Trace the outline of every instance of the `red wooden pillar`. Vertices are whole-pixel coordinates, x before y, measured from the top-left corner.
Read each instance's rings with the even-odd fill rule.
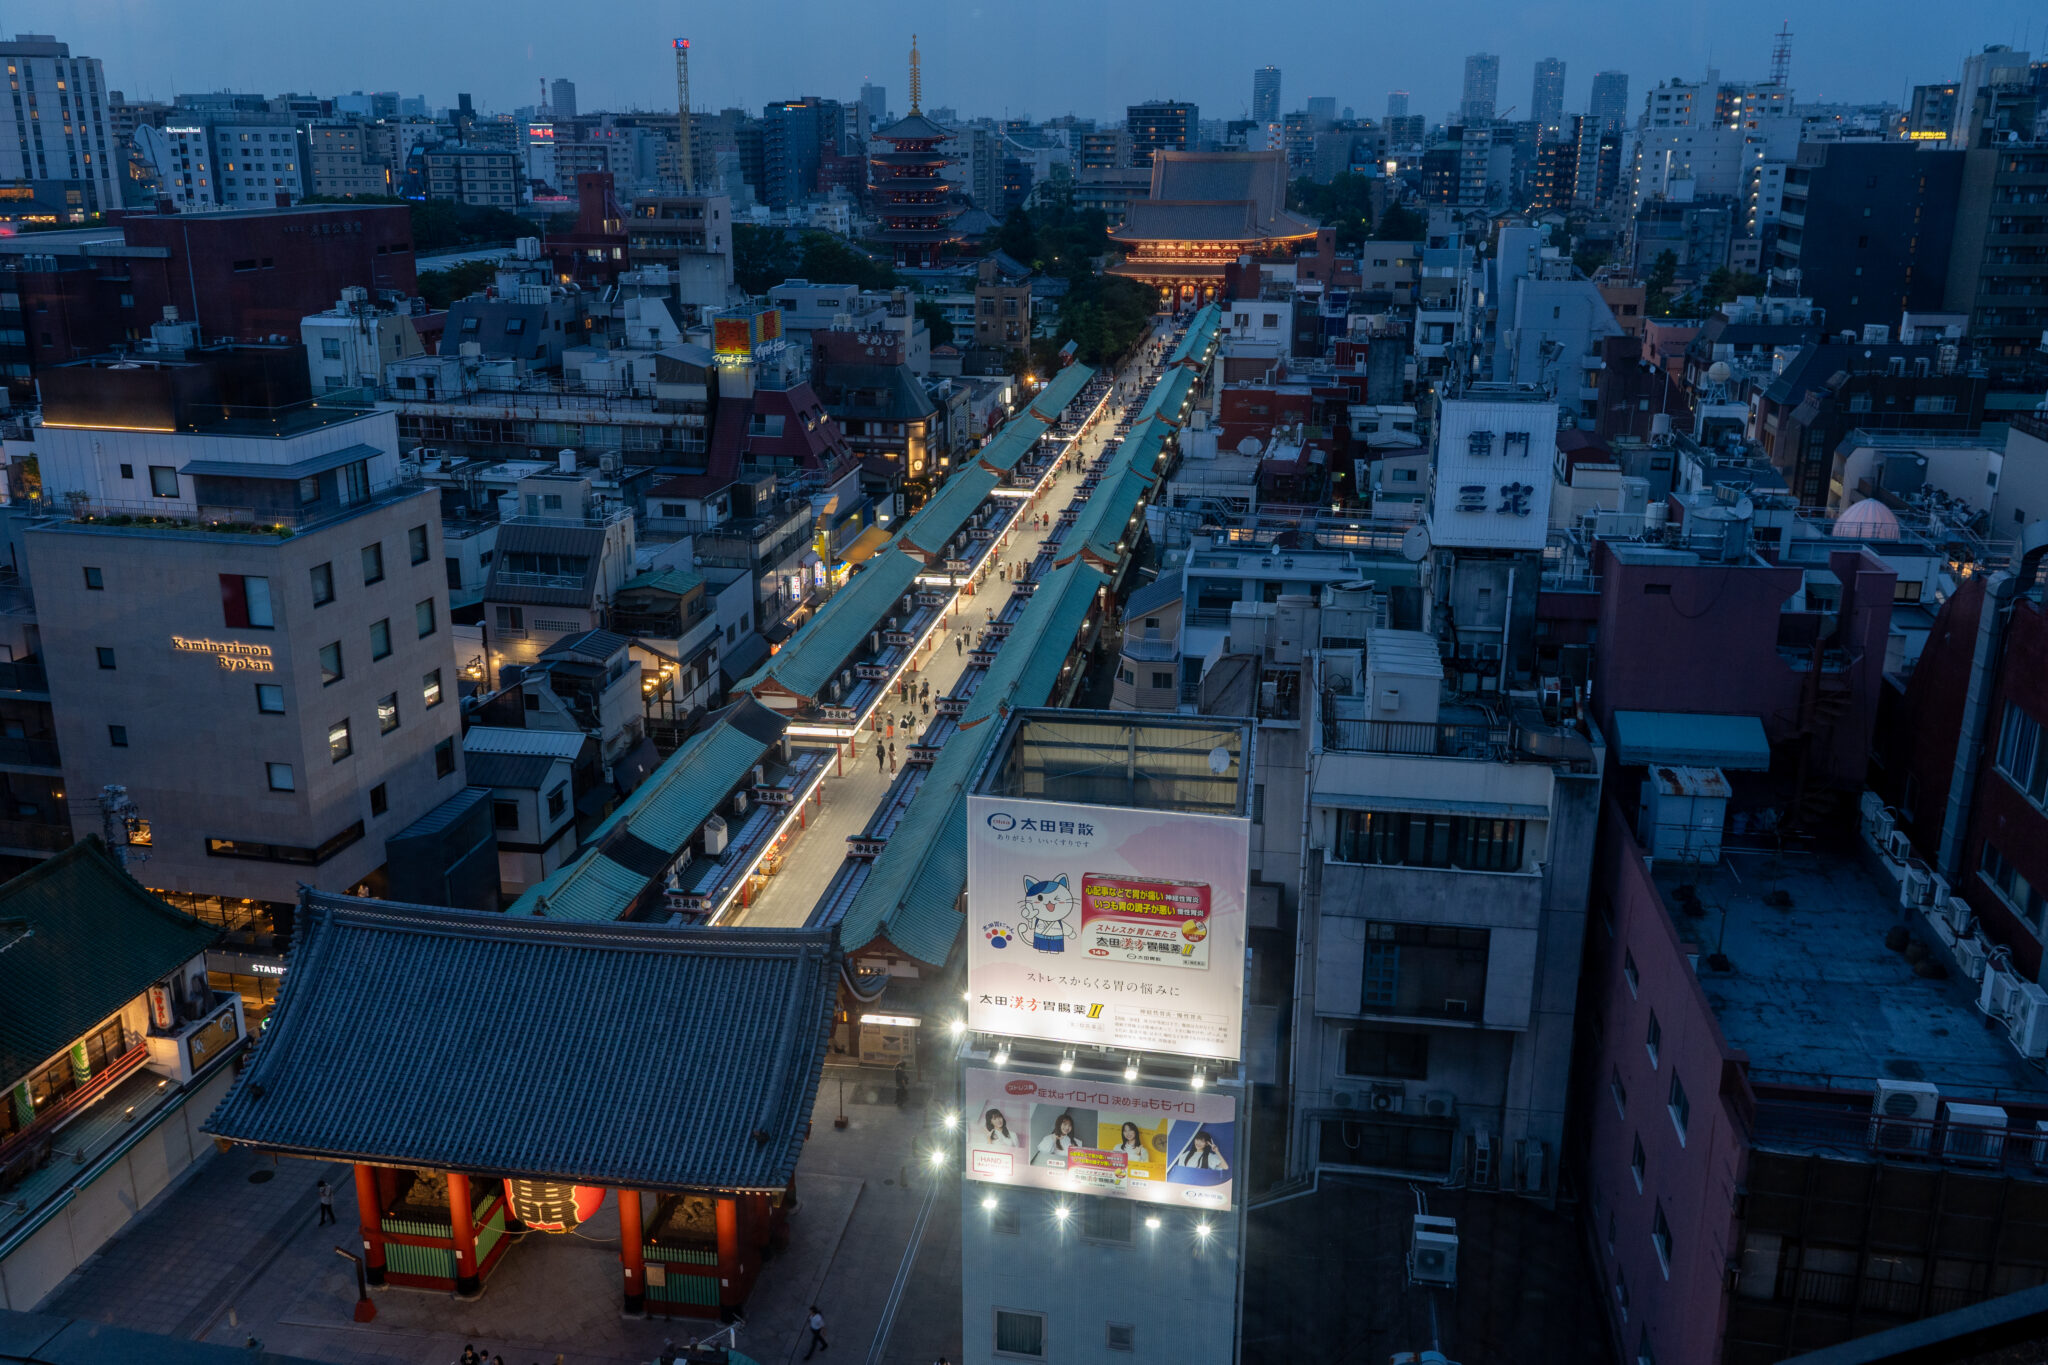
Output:
[[[738,1308],[744,1301],[745,1251],[741,1244],[738,1196],[724,1196],[716,1199],[715,1208],[721,1307]]]
[[[358,1210],[359,1227],[362,1239],[367,1281],[372,1285],[384,1285],[386,1260],[381,1224],[382,1201],[380,1197],[378,1170],[366,1164],[356,1163],[353,1168]]]
[[[472,1297],[480,1293],[481,1284],[477,1258],[472,1196],[469,1177],[461,1172],[450,1171],[447,1175],[451,1221],[456,1261],[456,1290],[461,1296]]]
[[[621,1189],[617,1191],[621,1234],[621,1259],[623,1271],[623,1301],[625,1313],[636,1314],[644,1312],[646,1281],[645,1271],[643,1215],[640,1191]]]

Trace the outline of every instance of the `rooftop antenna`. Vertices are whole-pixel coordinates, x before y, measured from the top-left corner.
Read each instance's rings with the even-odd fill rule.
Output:
[[[1775,38],[1770,65],[1770,78],[1772,83],[1782,89],[1789,89],[1789,79],[1791,56],[1791,39],[1793,35],[1786,20]]]
[[[678,176],[685,194],[694,194],[694,168],[688,80],[688,64],[689,42],[688,38],[675,38],[673,42],[676,63],[679,136],[677,154]]]
[[[539,98],[536,112],[537,116],[546,117],[552,117],[552,110],[549,104],[548,99],[546,77],[538,77],[539,91]]]
[[[909,60],[910,113],[914,116],[921,113],[921,61],[917,45],[917,35],[913,34]]]

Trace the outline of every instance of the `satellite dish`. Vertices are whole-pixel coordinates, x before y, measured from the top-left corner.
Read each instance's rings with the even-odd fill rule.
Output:
[[[1404,558],[1410,562],[1420,562],[1428,556],[1431,548],[1430,538],[1426,526],[1419,521],[1405,532],[1402,539],[1402,551]]]
[[[1256,456],[1261,452],[1262,442],[1255,436],[1246,436],[1237,444],[1237,452],[1246,456]]]
[[[1231,756],[1228,750],[1222,746],[1217,746],[1211,750],[1208,756],[1208,763],[1212,773],[1220,776],[1228,770],[1231,762]]]
[[[1707,376],[1712,383],[1726,383],[1732,374],[1732,368],[1724,361],[1717,361],[1709,368]]]

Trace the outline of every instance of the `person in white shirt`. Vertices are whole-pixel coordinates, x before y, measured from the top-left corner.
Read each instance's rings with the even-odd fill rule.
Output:
[[[1178,1166],[1218,1171],[1228,1170],[1228,1166],[1213,1138],[1206,1130],[1197,1130],[1174,1164]]]
[[[1075,1135],[1075,1121],[1070,1113],[1062,1113],[1055,1121],[1052,1131],[1039,1141],[1034,1161],[1063,1156],[1068,1152],[1082,1145]]]
[[[1133,1162],[1147,1161],[1151,1158],[1143,1142],[1141,1132],[1135,1123],[1127,1121],[1121,1125],[1120,1140],[1115,1150],[1124,1154]]]

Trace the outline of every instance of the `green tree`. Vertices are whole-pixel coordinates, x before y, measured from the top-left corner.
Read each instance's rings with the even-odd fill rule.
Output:
[[[1020,206],[1011,209],[997,231],[994,244],[996,248],[1026,266],[1035,266],[1038,260],[1039,250],[1035,227],[1029,213]]]
[[[786,230],[749,224],[734,224],[733,234],[735,279],[740,289],[748,295],[760,295],[784,280],[800,274],[800,259],[796,245]]]
[[[1573,264],[1585,275],[1590,277],[1602,266],[1607,264],[1612,258],[1611,249],[1604,245],[1587,244],[1573,253]]]
[[[805,231],[799,239],[799,275],[815,283],[852,284],[864,290],[887,291],[903,283],[892,267],[864,249],[833,234],[821,231]]]
[[[1645,279],[1646,288],[1652,296],[1668,292],[1672,287],[1676,276],[1677,262],[1674,251],[1667,249],[1655,257]]]
[[[1290,182],[1288,196],[1290,206],[1318,221],[1321,225],[1335,230],[1335,245],[1341,250],[1354,250],[1369,237],[1372,224],[1371,182],[1367,177],[1344,171],[1326,184],[1321,184],[1306,176]]]
[[[417,276],[419,294],[432,309],[445,309],[454,301],[480,291],[494,280],[498,268],[496,262],[488,260],[473,260],[459,263],[446,269],[420,271]]]
[[[952,343],[955,335],[955,327],[942,308],[935,300],[919,299],[914,306],[917,318],[925,323],[928,329],[931,345],[935,347]]]
[[[1080,362],[1097,366],[1115,360],[1130,350],[1151,323],[1156,307],[1156,295],[1148,285],[1119,276],[1091,274],[1073,281],[1061,303],[1053,350],[1071,339],[1075,344]]]
[[[1712,272],[1700,290],[1699,304],[1701,313],[1714,312],[1723,303],[1746,294],[1753,295],[1762,293],[1765,284],[1761,278],[1748,272],[1736,271],[1723,267]]]
[[[1422,241],[1425,237],[1427,226],[1422,216],[1403,204],[1397,203],[1390,206],[1381,218],[1374,236],[1376,240],[1397,241]]]

